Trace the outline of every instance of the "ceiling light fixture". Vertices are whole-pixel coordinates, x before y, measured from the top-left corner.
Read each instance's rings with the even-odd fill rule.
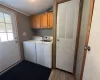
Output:
[[[31,2],[35,2],[35,0],[28,0]]]

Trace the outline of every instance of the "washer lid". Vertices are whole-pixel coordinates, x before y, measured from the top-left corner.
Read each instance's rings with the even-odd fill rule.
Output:
[[[30,40],[28,41],[24,41],[24,43],[36,43],[36,41],[34,40]]]
[[[48,42],[42,41],[43,44],[52,44],[54,42],[50,41],[52,42]]]

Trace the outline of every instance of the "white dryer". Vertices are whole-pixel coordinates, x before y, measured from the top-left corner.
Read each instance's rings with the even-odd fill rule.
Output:
[[[36,47],[37,57],[37,64],[39,64],[49,68],[52,68],[52,42],[48,42],[43,41],[36,43]]]

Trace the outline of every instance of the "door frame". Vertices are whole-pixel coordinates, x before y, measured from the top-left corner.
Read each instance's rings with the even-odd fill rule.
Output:
[[[54,30],[53,37],[54,37],[53,42],[54,42],[53,45],[53,68],[56,69],[56,45],[57,31],[57,14],[58,8],[58,4],[63,3],[68,1],[72,1],[70,0],[59,0],[61,1],[54,0],[53,10],[54,16],[54,25],[53,32]],[[73,75],[75,75],[76,69],[77,56],[78,50],[79,38],[80,34],[81,20],[82,16],[83,4],[83,0],[80,0],[79,7],[78,20],[77,29],[76,38],[75,51],[74,58],[73,71]]]
[[[88,20],[87,29],[86,33],[85,46],[88,46],[89,39],[91,28],[92,19],[93,15],[94,6],[95,0],[90,0],[90,8]],[[83,58],[81,71],[80,80],[82,80],[84,71],[85,63],[87,54],[87,50],[84,49],[84,53]]]

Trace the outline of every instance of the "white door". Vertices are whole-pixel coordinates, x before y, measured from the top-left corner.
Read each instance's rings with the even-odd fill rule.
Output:
[[[17,29],[16,20],[15,16],[13,12],[7,10],[0,7],[0,72],[4,70],[17,62],[21,60],[21,56],[19,48],[19,43],[16,41],[18,40],[17,37]]]
[[[76,36],[77,28],[78,21],[79,5],[79,0],[73,0],[59,4],[58,5],[57,21],[57,45],[56,49],[57,47],[56,51],[57,49],[56,58],[56,68],[58,68],[69,72],[73,72],[74,57],[75,49]]]
[[[83,80],[100,80],[100,19],[99,21],[100,17],[100,0],[95,0],[94,10],[93,15],[92,21],[90,34],[89,41],[88,45],[91,47],[91,51],[87,52],[86,60],[85,65],[83,76]]]

